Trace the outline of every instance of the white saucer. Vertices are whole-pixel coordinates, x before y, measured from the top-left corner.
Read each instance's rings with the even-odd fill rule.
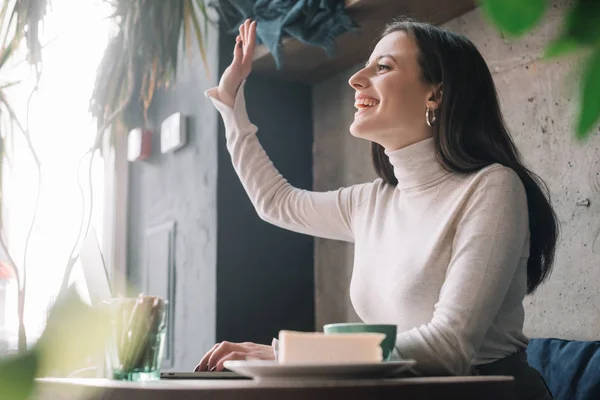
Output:
[[[390,378],[395,376],[417,363],[413,360],[390,361],[386,362],[361,364],[279,364],[275,361],[256,360],[236,361],[229,360],[224,362],[224,367],[245,376],[261,380],[299,379],[304,380],[366,379],[371,378]]]

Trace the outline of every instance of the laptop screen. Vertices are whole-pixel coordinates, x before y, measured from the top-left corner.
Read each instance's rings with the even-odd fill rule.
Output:
[[[97,236],[95,231],[92,227],[89,232],[84,241],[80,253],[80,260],[90,300],[92,306],[98,306],[104,301],[112,299],[112,294],[109,276],[104,261]]]

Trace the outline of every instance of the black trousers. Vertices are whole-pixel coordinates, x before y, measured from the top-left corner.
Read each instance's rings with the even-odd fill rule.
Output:
[[[472,371],[472,375],[498,375],[513,376],[515,381],[517,396],[515,400],[552,400],[553,398],[547,385],[540,373],[528,364],[526,351],[521,351],[491,363],[473,366]]]

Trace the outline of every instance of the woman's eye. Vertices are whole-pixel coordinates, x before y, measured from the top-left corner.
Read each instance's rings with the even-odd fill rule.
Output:
[[[377,71],[389,70],[390,68],[390,67],[384,64],[377,64]]]

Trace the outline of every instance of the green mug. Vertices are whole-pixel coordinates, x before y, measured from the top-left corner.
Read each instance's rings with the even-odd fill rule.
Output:
[[[335,323],[333,324],[328,324],[324,326],[324,333],[327,334],[350,333],[359,333],[372,332],[385,334],[386,336],[381,345],[383,357],[383,361],[388,361],[393,351],[396,339],[397,329],[397,325],[385,324],[376,324],[354,323]]]

